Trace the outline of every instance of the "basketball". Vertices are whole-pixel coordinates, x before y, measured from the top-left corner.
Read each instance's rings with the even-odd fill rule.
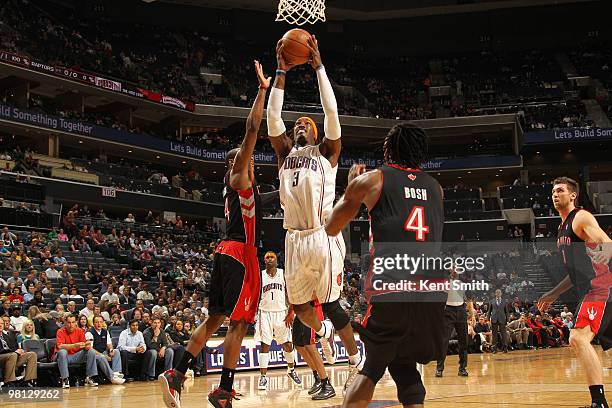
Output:
[[[296,28],[286,32],[282,38],[284,47],[283,52],[286,62],[292,65],[300,65],[305,63],[310,59],[311,55],[308,45],[308,40],[312,35],[305,30]]]

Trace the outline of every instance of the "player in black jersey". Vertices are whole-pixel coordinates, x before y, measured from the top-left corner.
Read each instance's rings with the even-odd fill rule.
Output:
[[[427,152],[427,141],[423,130],[411,124],[398,124],[390,130],[384,142],[384,166],[366,173],[364,165],[354,165],[349,172],[349,184],[344,195],[337,204],[326,224],[326,232],[332,236],[336,234],[357,215],[362,203],[368,208],[370,218],[372,259],[394,258],[394,249],[385,244],[400,243],[400,248],[413,252],[415,247],[424,248],[441,241],[444,219],[441,187],[435,179],[419,169]],[[344,407],[367,407],[372,397],[376,384],[388,369],[397,386],[398,399],[405,407],[422,406],[425,396],[425,390],[416,363],[425,364],[442,356],[446,349],[443,344],[445,337],[444,314],[447,293],[436,291],[412,293],[379,287],[381,274],[374,276],[372,267],[364,284],[369,304],[362,326],[354,325],[366,347],[366,362],[355,381],[350,387],[344,399]],[[421,270],[418,275],[429,279],[427,272]],[[390,276],[386,283],[392,283],[394,276]],[[419,241],[431,244],[420,245]],[[435,277],[442,276],[439,270]]]
[[[242,341],[247,331],[248,325],[253,323],[259,300],[261,281],[256,245],[261,221],[261,201],[254,177],[253,153],[263,114],[264,101],[271,79],[264,76],[262,68],[258,61],[253,61],[259,82],[259,90],[246,123],[246,133],[240,148],[231,150],[226,157],[226,163],[229,169],[225,177],[224,199],[227,222],[226,238],[216,247],[209,299],[209,308],[210,316],[206,322],[200,325],[192,335],[182,359],[175,368],[167,371],[159,376],[165,404],[169,408],[180,408],[180,393],[185,374],[191,363],[204,347],[207,341],[219,328],[227,316],[231,319],[224,345],[224,362],[219,387],[209,394],[208,400],[216,408],[231,408],[235,392],[233,388],[233,381]]]
[[[557,245],[561,253],[568,276],[554,288],[542,296],[538,302],[538,309],[543,313],[563,293],[574,287],[578,293],[579,301],[574,328],[570,332],[570,343],[585,371],[592,399],[591,408],[608,408],[603,387],[603,368],[596,352],[591,343],[594,337],[598,337],[604,350],[609,349],[612,345],[612,275],[609,266],[612,255],[612,242],[605,232],[600,228],[596,219],[590,212],[576,206],[579,189],[577,182],[571,178],[561,177],[554,180],[552,194],[553,205],[560,215],[562,222],[559,227]]]

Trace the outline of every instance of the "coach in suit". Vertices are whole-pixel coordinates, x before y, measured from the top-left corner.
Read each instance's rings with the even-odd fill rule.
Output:
[[[493,353],[497,353],[497,334],[501,333],[503,351],[507,354],[508,348],[508,342],[507,338],[508,336],[506,326],[508,318],[505,302],[502,298],[502,293],[500,289],[495,290],[495,297],[491,302],[491,306],[489,312],[489,317],[492,327],[492,341]]]

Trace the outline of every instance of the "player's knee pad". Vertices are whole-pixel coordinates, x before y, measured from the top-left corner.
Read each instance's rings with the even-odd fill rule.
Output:
[[[334,301],[329,303],[322,303],[322,309],[325,315],[332,323],[337,330],[341,330],[349,324],[350,320],[347,314],[340,305],[339,300]]]

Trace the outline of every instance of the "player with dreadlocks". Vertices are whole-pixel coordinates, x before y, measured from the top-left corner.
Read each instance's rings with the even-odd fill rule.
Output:
[[[371,267],[365,282],[365,294],[368,301],[368,309],[361,326],[354,325],[366,347],[365,365],[346,393],[344,407],[367,407],[372,398],[376,384],[388,369],[397,387],[399,401],[406,407],[423,406],[425,391],[416,363],[426,364],[447,351],[443,344],[445,336],[444,317],[446,292],[416,292],[409,286],[403,287],[397,284],[412,279],[418,288],[418,281],[435,281],[443,276],[443,271],[408,270],[387,261],[395,260],[397,255],[418,256],[439,253],[444,221],[442,190],[438,182],[419,168],[427,153],[427,143],[425,131],[411,124],[406,123],[394,126],[384,140],[384,164],[376,170],[365,172],[365,165],[354,165],[349,172],[349,183],[344,196],[340,199],[326,223],[326,232],[331,236],[335,235],[356,216],[362,203],[368,208],[370,219]]]

